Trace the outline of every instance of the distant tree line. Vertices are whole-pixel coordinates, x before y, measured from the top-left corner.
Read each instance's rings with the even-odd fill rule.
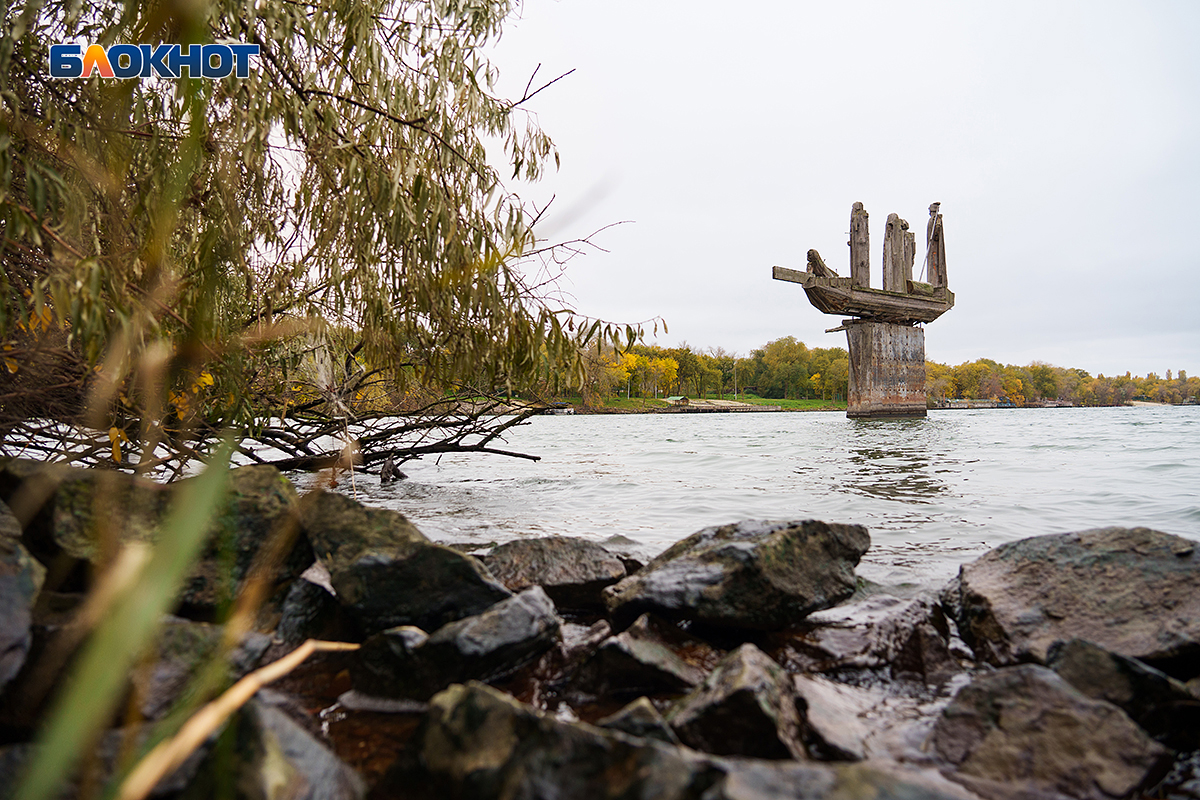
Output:
[[[582,385],[584,403],[596,404],[613,397],[649,398],[682,395],[697,397],[747,395],[775,399],[806,399],[845,400],[848,391],[849,361],[844,347],[812,348],[789,336],[771,341],[743,357],[719,347],[703,351],[685,343],[673,348],[642,344],[620,351],[609,348],[591,348],[583,357],[583,378],[570,385]],[[1037,361],[1026,366],[1006,365],[983,358],[953,366],[932,361],[926,361],[926,390],[931,406],[953,399],[982,399],[1023,406],[1054,402],[1085,406],[1121,405],[1137,399],[1178,404],[1200,396],[1200,377],[1189,377],[1185,371],[1139,376],[1094,376],[1079,368],[1064,368]],[[554,395],[566,382],[552,375],[531,390],[536,394]]]

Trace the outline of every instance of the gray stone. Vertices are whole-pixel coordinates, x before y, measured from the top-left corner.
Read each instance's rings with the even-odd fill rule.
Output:
[[[352,674],[356,690],[374,695],[423,700],[452,684],[468,680],[490,680],[508,673],[555,645],[561,623],[550,600],[540,587],[534,587],[501,602],[480,614],[450,623],[428,636],[418,628],[403,625],[369,637],[358,654]]]
[[[617,628],[626,626],[644,612],[654,612],[670,619],[689,619],[713,625],[744,629],[775,630],[800,621],[804,616],[849,598],[856,586],[854,567],[871,542],[864,526],[829,524],[818,521],[767,522],[751,520],[703,529],[672,546],[636,574],[605,590],[605,600]]]
[[[316,555],[329,572],[338,599],[360,626],[365,637],[398,626],[413,625],[428,631],[481,612],[512,595],[474,558],[432,543],[402,515],[394,511],[369,508],[341,494],[320,491],[307,496],[301,506],[301,522]]]
[[[980,660],[999,665],[1032,661],[1044,664],[1049,647],[1056,641],[1080,637],[1116,653],[1152,663],[1200,663],[1200,560],[1197,542],[1144,528],[1113,528],[1030,538],[1000,546],[960,569],[959,577],[943,593],[943,603],[955,617],[961,634]],[[1175,675],[1185,680],[1192,675]]]
[[[26,521],[25,539],[36,557],[48,564],[73,560],[97,565],[112,557],[118,543],[152,543],[159,537],[161,522],[192,478],[167,486],[116,471],[95,469],[87,470],[13,459],[0,467],[0,492],[19,506],[17,517]],[[186,606],[209,613],[235,598],[265,547],[273,548],[264,562],[271,589],[286,584],[301,574],[314,558],[306,540],[296,534],[296,491],[288,479],[272,466],[252,465],[230,470],[228,492],[214,512],[205,548],[181,590],[180,599]]]
[[[269,798],[284,797],[294,800],[357,800],[366,796],[366,787],[361,777],[343,762],[328,748],[279,709],[254,699],[242,711],[239,732],[239,768],[237,783],[240,796]]]
[[[948,624],[940,607],[928,596],[904,599],[878,593],[858,602],[813,613],[799,626],[775,637],[781,648],[780,661],[793,670],[810,672],[881,671],[897,679],[910,679],[938,685],[962,669],[948,647],[949,631]]]
[[[1110,652],[1092,643],[1077,639],[1053,644],[1049,651],[1047,665],[1074,687],[1089,697],[1109,702],[1121,708],[1156,740],[1175,750],[1192,751],[1200,748],[1200,699],[1189,690],[1186,685],[1139,661]]]
[[[1064,796],[1086,800],[1103,800],[1127,796],[1164,764],[1170,752],[1152,740],[1115,705],[1086,697],[1051,670],[1032,664],[1000,669],[980,676],[958,692],[936,723],[931,738],[932,752],[954,771],[947,775],[984,797],[999,800]]]
[[[31,632],[32,612],[42,586],[45,574],[45,568],[31,556],[21,543],[21,527],[5,503],[0,503],[0,689],[4,688],[18,673],[23,665],[32,643]]]
[[[793,677],[795,691],[804,714],[804,741],[809,752],[820,760],[859,761],[867,756],[866,741],[872,731],[862,718],[875,704],[878,698],[864,690],[818,677],[798,675]]]
[[[714,757],[655,741],[587,725],[553,719],[485,685],[455,685],[432,698],[427,719],[414,744],[418,756],[409,769],[394,772],[373,792],[377,796],[449,797],[476,800],[575,800],[579,798],[615,798],[654,800],[890,800],[968,800],[971,796],[934,774],[896,766],[838,765]]]
[[[605,606],[600,591],[625,577],[625,567],[617,557],[598,544],[582,539],[566,537],[548,537],[536,539],[520,539],[498,546],[482,559],[491,574],[511,591],[521,591],[535,585],[543,588],[560,610],[587,611],[603,610]]]
[[[577,672],[573,684],[576,689],[596,695],[634,696],[645,693],[683,693],[700,684],[720,658],[720,653],[702,641],[688,635],[670,623],[645,613],[624,631],[603,641]]]
[[[803,723],[797,710],[796,697],[791,680],[780,666],[752,644],[744,644],[725,657],[709,675],[703,684],[677,703],[667,715],[667,720],[682,742],[696,749],[719,755],[738,755],[774,759],[807,758],[803,742]]]
[[[639,737],[655,739],[669,744],[680,745],[678,738],[663,717],[647,697],[641,697],[627,705],[615,713],[597,721],[597,726]]]

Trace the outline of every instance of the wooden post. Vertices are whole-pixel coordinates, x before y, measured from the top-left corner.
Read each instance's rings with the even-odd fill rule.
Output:
[[[942,221],[942,216],[939,211],[940,203],[935,202],[929,206],[930,217],[927,227],[927,281],[936,288],[947,287],[947,281]]]
[[[906,293],[906,280],[911,280],[911,267],[909,266],[906,274],[906,267],[910,262],[906,261],[907,235],[908,223],[892,212],[888,217],[885,230],[883,253],[883,282],[882,287],[884,291]]]
[[[861,202],[855,202],[852,207],[850,226],[851,278],[853,285],[868,288],[870,283],[869,230],[868,222],[869,216]]]

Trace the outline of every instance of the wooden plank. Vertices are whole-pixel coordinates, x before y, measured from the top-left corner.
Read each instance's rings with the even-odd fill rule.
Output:
[[[852,207],[850,226],[850,238],[849,242],[851,266],[851,278],[854,285],[865,288],[870,288],[869,221],[869,214],[864,210],[862,202],[855,202]]]
[[[806,285],[812,281],[815,276],[809,273],[773,265],[773,279]]]

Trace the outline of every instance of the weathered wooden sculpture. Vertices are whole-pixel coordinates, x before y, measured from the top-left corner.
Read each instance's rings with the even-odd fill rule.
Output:
[[[948,290],[940,203],[932,203],[927,228],[927,251],[924,271],[928,282],[914,281],[915,238],[906,221],[893,214],[888,217],[884,236],[882,290],[870,287],[868,215],[860,202],[853,205],[850,226],[850,277],[841,277],[826,265],[816,250],[808,250],[807,272],[775,266],[772,278],[802,284],[811,303],[823,313],[853,316],[828,332],[846,330],[850,361],[847,416],[854,418],[880,418],[925,416],[924,329],[917,324],[931,322],[953,306],[954,294]]]

